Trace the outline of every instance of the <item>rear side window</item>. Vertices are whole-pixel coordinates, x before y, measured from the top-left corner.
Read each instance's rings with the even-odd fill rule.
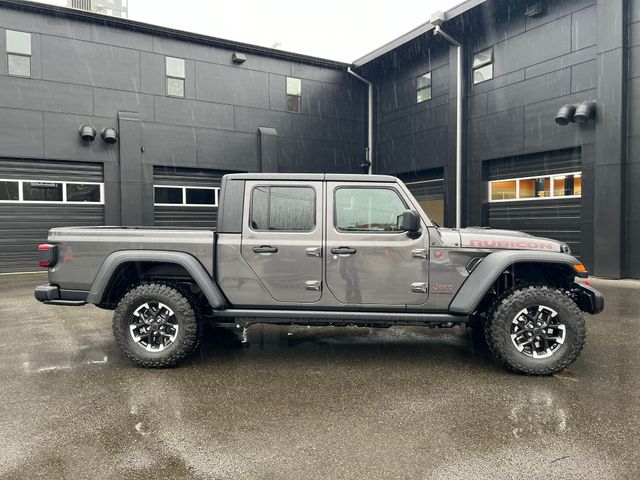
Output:
[[[258,186],[253,189],[252,193],[250,215],[250,225],[253,230],[260,231],[301,231],[305,232],[312,231],[315,227],[315,190],[310,187],[282,186]]]
[[[391,232],[398,231],[397,224],[397,217],[402,214],[406,207],[403,201],[394,190],[387,188],[338,188],[335,193],[335,225],[338,231],[353,232]]]

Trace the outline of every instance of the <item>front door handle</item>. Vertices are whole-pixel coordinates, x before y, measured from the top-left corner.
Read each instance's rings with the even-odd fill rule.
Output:
[[[355,248],[347,247],[336,247],[331,249],[331,253],[337,255],[349,255],[356,254],[356,251],[357,252]]]
[[[320,247],[308,247],[310,248],[306,248],[306,255],[308,256],[317,257],[321,257],[322,252]]]
[[[254,253],[265,254],[269,254],[276,253],[278,252],[278,248],[265,245],[257,247],[255,247],[252,249]]]

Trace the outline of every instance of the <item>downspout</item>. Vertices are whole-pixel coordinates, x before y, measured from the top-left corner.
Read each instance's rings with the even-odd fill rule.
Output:
[[[462,117],[463,113],[462,90],[462,44],[442,30],[439,24],[435,26],[434,35],[440,35],[445,38],[448,42],[456,47],[457,53],[457,91],[456,114],[456,217],[455,224],[457,230],[461,227],[461,216],[462,194],[461,184],[462,176]]]
[[[368,130],[367,128],[368,143],[366,155],[366,162],[368,165],[368,174],[372,175],[373,151],[373,83],[356,73],[348,66],[347,72],[368,85]]]

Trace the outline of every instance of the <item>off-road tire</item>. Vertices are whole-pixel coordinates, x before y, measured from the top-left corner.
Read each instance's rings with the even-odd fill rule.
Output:
[[[174,365],[191,354],[199,345],[201,338],[201,325],[198,319],[197,304],[188,292],[179,290],[176,286],[162,283],[143,283],[133,287],[121,299],[114,313],[112,325],[114,338],[126,357],[140,366],[154,368],[169,367]],[[163,350],[158,352],[148,352],[133,340],[129,327],[133,313],[138,307],[149,301],[163,303],[172,309],[179,325],[177,335],[174,341]]]
[[[544,286],[531,285],[516,287],[502,295],[494,302],[487,315],[484,327],[486,339],[490,349],[500,362],[510,370],[524,375],[550,375],[560,371],[576,360],[584,346],[586,335],[586,326],[582,313],[573,300],[560,290]],[[551,356],[544,358],[532,358],[519,351],[513,344],[510,331],[513,320],[522,309],[539,305],[544,305],[556,311],[562,322],[566,327],[566,337],[564,342]]]

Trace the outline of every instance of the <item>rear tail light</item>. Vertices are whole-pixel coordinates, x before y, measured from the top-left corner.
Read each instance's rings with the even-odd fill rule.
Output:
[[[56,263],[57,257],[57,246],[50,244],[42,244],[38,246],[39,258],[39,263],[40,267],[47,268],[52,266]]]

